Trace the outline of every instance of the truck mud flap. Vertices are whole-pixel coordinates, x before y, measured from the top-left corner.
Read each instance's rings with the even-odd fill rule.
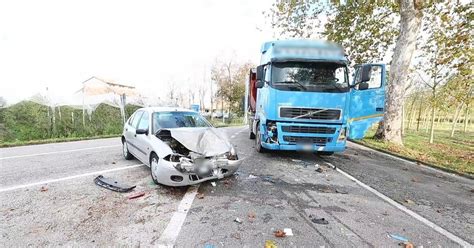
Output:
[[[101,174],[94,179],[95,184],[102,187],[113,191],[120,192],[125,193],[123,192],[128,192],[134,189],[137,186],[131,186],[123,184],[120,183],[113,179],[104,177]]]

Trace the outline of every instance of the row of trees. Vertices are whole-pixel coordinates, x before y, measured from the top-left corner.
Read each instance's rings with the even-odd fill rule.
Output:
[[[294,1],[276,1],[267,15],[277,33],[283,37],[328,39],[340,44],[345,48],[352,65],[362,63],[378,62],[388,57],[390,62],[389,83],[386,98],[384,124],[379,126],[378,137],[397,144],[402,144],[403,118],[403,106],[407,98],[415,98],[429,113],[431,143],[434,139],[434,124],[438,112],[454,110],[455,114],[451,120],[455,122],[459,118],[459,114],[464,108],[466,121],[472,107],[474,82],[472,77],[473,59],[472,29],[474,4],[456,1],[430,2],[411,0],[362,2],[358,1],[345,1],[344,5],[337,1],[312,1],[296,0]]]

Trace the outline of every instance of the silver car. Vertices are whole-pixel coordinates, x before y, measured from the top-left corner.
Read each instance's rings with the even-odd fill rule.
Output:
[[[233,174],[238,168],[242,162],[239,158],[234,148],[223,134],[198,113],[190,110],[179,108],[157,107],[138,109],[128,120],[125,124],[122,136],[123,152],[125,159],[136,158],[151,168],[151,177],[155,183],[171,186],[182,186],[200,183],[212,179],[219,179]]]

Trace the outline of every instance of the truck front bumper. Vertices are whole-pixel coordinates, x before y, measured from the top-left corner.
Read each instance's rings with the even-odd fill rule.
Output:
[[[278,122],[278,121],[273,125],[276,125],[276,133],[269,131],[266,125],[260,126],[262,135],[263,133],[262,142],[262,147],[271,150],[282,150],[305,151],[318,152],[316,151],[335,152],[340,152],[345,150],[346,146],[346,139],[339,140],[339,136],[341,131],[345,130],[345,125],[341,124],[332,125],[328,124],[298,123]],[[319,133],[313,130],[319,130],[324,130]],[[329,133],[327,129],[335,130]],[[291,131],[285,131],[283,130],[293,130]],[[299,132],[294,130],[302,130]],[[312,132],[308,131],[312,129]],[[276,142],[275,137],[277,137]],[[322,140],[323,142],[318,142]]]

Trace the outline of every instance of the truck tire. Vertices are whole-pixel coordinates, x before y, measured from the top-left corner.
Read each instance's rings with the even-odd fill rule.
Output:
[[[258,123],[257,125],[256,132],[255,137],[256,135],[255,142],[255,147],[257,152],[262,153],[266,152],[266,150],[263,146],[262,148],[261,142],[262,144],[260,130]]]
[[[255,135],[250,128],[249,137],[251,139],[255,139]]]

